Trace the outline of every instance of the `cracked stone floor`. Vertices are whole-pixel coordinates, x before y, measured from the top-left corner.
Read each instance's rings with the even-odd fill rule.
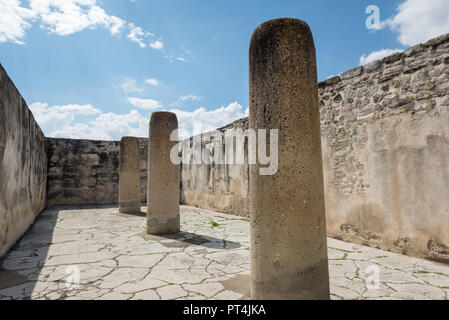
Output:
[[[249,219],[181,205],[181,233],[170,237],[149,236],[143,233],[145,225],[145,214],[135,215],[119,214],[116,207],[108,206],[74,207],[69,206],[46,210],[40,215],[32,227],[16,246],[0,262],[0,300],[19,299],[237,299],[249,299]],[[425,260],[405,256],[333,239],[328,239],[331,299],[449,299],[449,266]],[[378,288],[370,288],[376,283],[369,280],[379,274]],[[79,286],[73,285],[72,280],[76,280],[79,273]]]

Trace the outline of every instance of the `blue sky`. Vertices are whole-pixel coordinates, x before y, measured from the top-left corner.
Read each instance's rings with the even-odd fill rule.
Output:
[[[203,1],[197,0],[28,0],[0,0],[0,61],[26,100],[46,136],[116,140],[125,135],[146,136],[151,111],[170,110],[177,113],[181,127],[192,133],[194,119],[202,121],[202,131],[224,125],[245,115],[248,104],[248,47],[253,30],[265,20],[282,17],[292,17],[306,21],[313,32],[317,53],[318,79],[323,80],[351,68],[449,31],[449,0],[354,1],[252,0]],[[368,5],[377,5],[381,22],[377,30],[366,28],[365,21],[369,15],[365,12]]]

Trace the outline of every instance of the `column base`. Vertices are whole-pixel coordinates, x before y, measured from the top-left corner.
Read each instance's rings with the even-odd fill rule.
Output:
[[[119,212],[122,213],[141,213],[141,205],[140,201],[120,201],[119,204]]]
[[[147,234],[157,235],[168,234],[172,234],[179,233],[180,231],[180,221],[179,217],[175,218],[169,219],[164,223],[159,223],[158,219],[156,218],[150,218],[148,222],[146,230]]]

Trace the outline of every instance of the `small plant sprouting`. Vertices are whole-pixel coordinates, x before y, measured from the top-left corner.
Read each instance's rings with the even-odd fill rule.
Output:
[[[213,227],[217,227],[220,225],[218,223],[212,220],[209,222]]]

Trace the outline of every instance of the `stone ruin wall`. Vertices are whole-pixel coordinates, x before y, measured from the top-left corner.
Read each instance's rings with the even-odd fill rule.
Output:
[[[11,248],[14,244],[28,229],[40,212],[44,210],[46,201],[47,159],[45,148],[45,138],[23,98],[0,64],[0,257]]]
[[[328,230],[330,236],[407,254],[449,262],[449,121],[449,34],[431,40],[362,67],[354,68],[319,85],[322,143]]]
[[[447,195],[449,188],[449,35],[445,35],[362,67],[357,67],[319,84],[320,112],[328,232],[329,236],[406,254],[449,262],[449,199]],[[119,142],[47,138],[48,160],[48,204],[117,204],[118,176]],[[248,165],[205,165],[183,164],[181,170],[181,203],[244,216],[249,216],[248,186]],[[45,162],[40,131],[36,124],[27,137],[40,143],[29,144],[31,155],[28,160],[32,170],[20,174],[21,178],[31,177],[42,182],[32,187],[18,187],[16,195],[7,197],[16,206],[23,207],[23,203],[15,198],[24,194],[35,195],[32,213],[26,216],[33,218],[45,205],[44,171],[37,171],[36,164]],[[17,117],[15,125],[9,128],[22,128],[31,115],[11,82],[6,90],[2,79],[2,101],[14,101],[14,110],[3,107],[2,120],[11,113]],[[13,234],[23,234],[32,218],[19,218],[25,213],[9,214],[2,207],[0,227],[6,229],[5,221],[21,219]],[[140,139],[141,155],[142,202],[146,202],[147,139]],[[248,119],[241,119],[219,130],[248,127]],[[5,158],[6,135],[0,127],[0,156]],[[212,134],[204,133],[203,147],[214,149]],[[5,183],[5,171],[2,166],[0,182]],[[15,148],[20,149],[20,141],[15,141]]]
[[[397,252],[449,262],[449,35],[444,35],[407,50],[350,70],[319,84],[322,145],[328,234],[333,237]],[[200,165],[190,164],[182,166],[182,201],[186,204],[245,216],[249,216],[248,189],[248,165]],[[247,119],[241,119],[227,127],[233,128],[248,128]],[[203,147],[210,145],[207,133]]]
[[[52,206],[57,205],[68,205],[85,204],[89,205],[106,204],[118,204],[119,161],[120,141],[81,140],[77,139],[46,138],[48,161],[48,189],[47,204]],[[243,216],[249,216],[248,181],[248,165],[192,165],[181,164],[181,203],[204,208],[212,209]],[[139,138],[139,145],[141,157],[141,202],[146,203],[148,147],[147,138]],[[226,128],[240,128],[244,129],[248,127],[248,121],[246,117],[218,130],[222,131]],[[203,136],[203,141],[209,140],[203,147],[211,148],[212,135],[206,132]]]
[[[193,155],[194,148],[200,148],[196,146],[193,138],[182,141],[192,146],[188,152],[189,164],[181,163],[181,203],[207,209],[215,210],[227,213],[248,217],[249,215],[249,168],[246,159],[244,164],[213,164],[208,165],[204,164],[194,164]],[[201,149],[207,148],[211,154],[217,153],[214,134],[210,132],[194,137],[202,142]],[[243,118],[217,130],[221,133],[228,129],[239,129],[246,130],[248,127],[248,118]],[[243,147],[246,155],[248,151],[248,146],[246,142]]]
[[[118,204],[119,159],[120,141],[107,141],[87,140],[47,138],[48,164],[48,205],[86,204],[90,205],[103,204]],[[139,137],[139,145],[141,156],[141,201],[146,203],[147,177],[147,139]]]

